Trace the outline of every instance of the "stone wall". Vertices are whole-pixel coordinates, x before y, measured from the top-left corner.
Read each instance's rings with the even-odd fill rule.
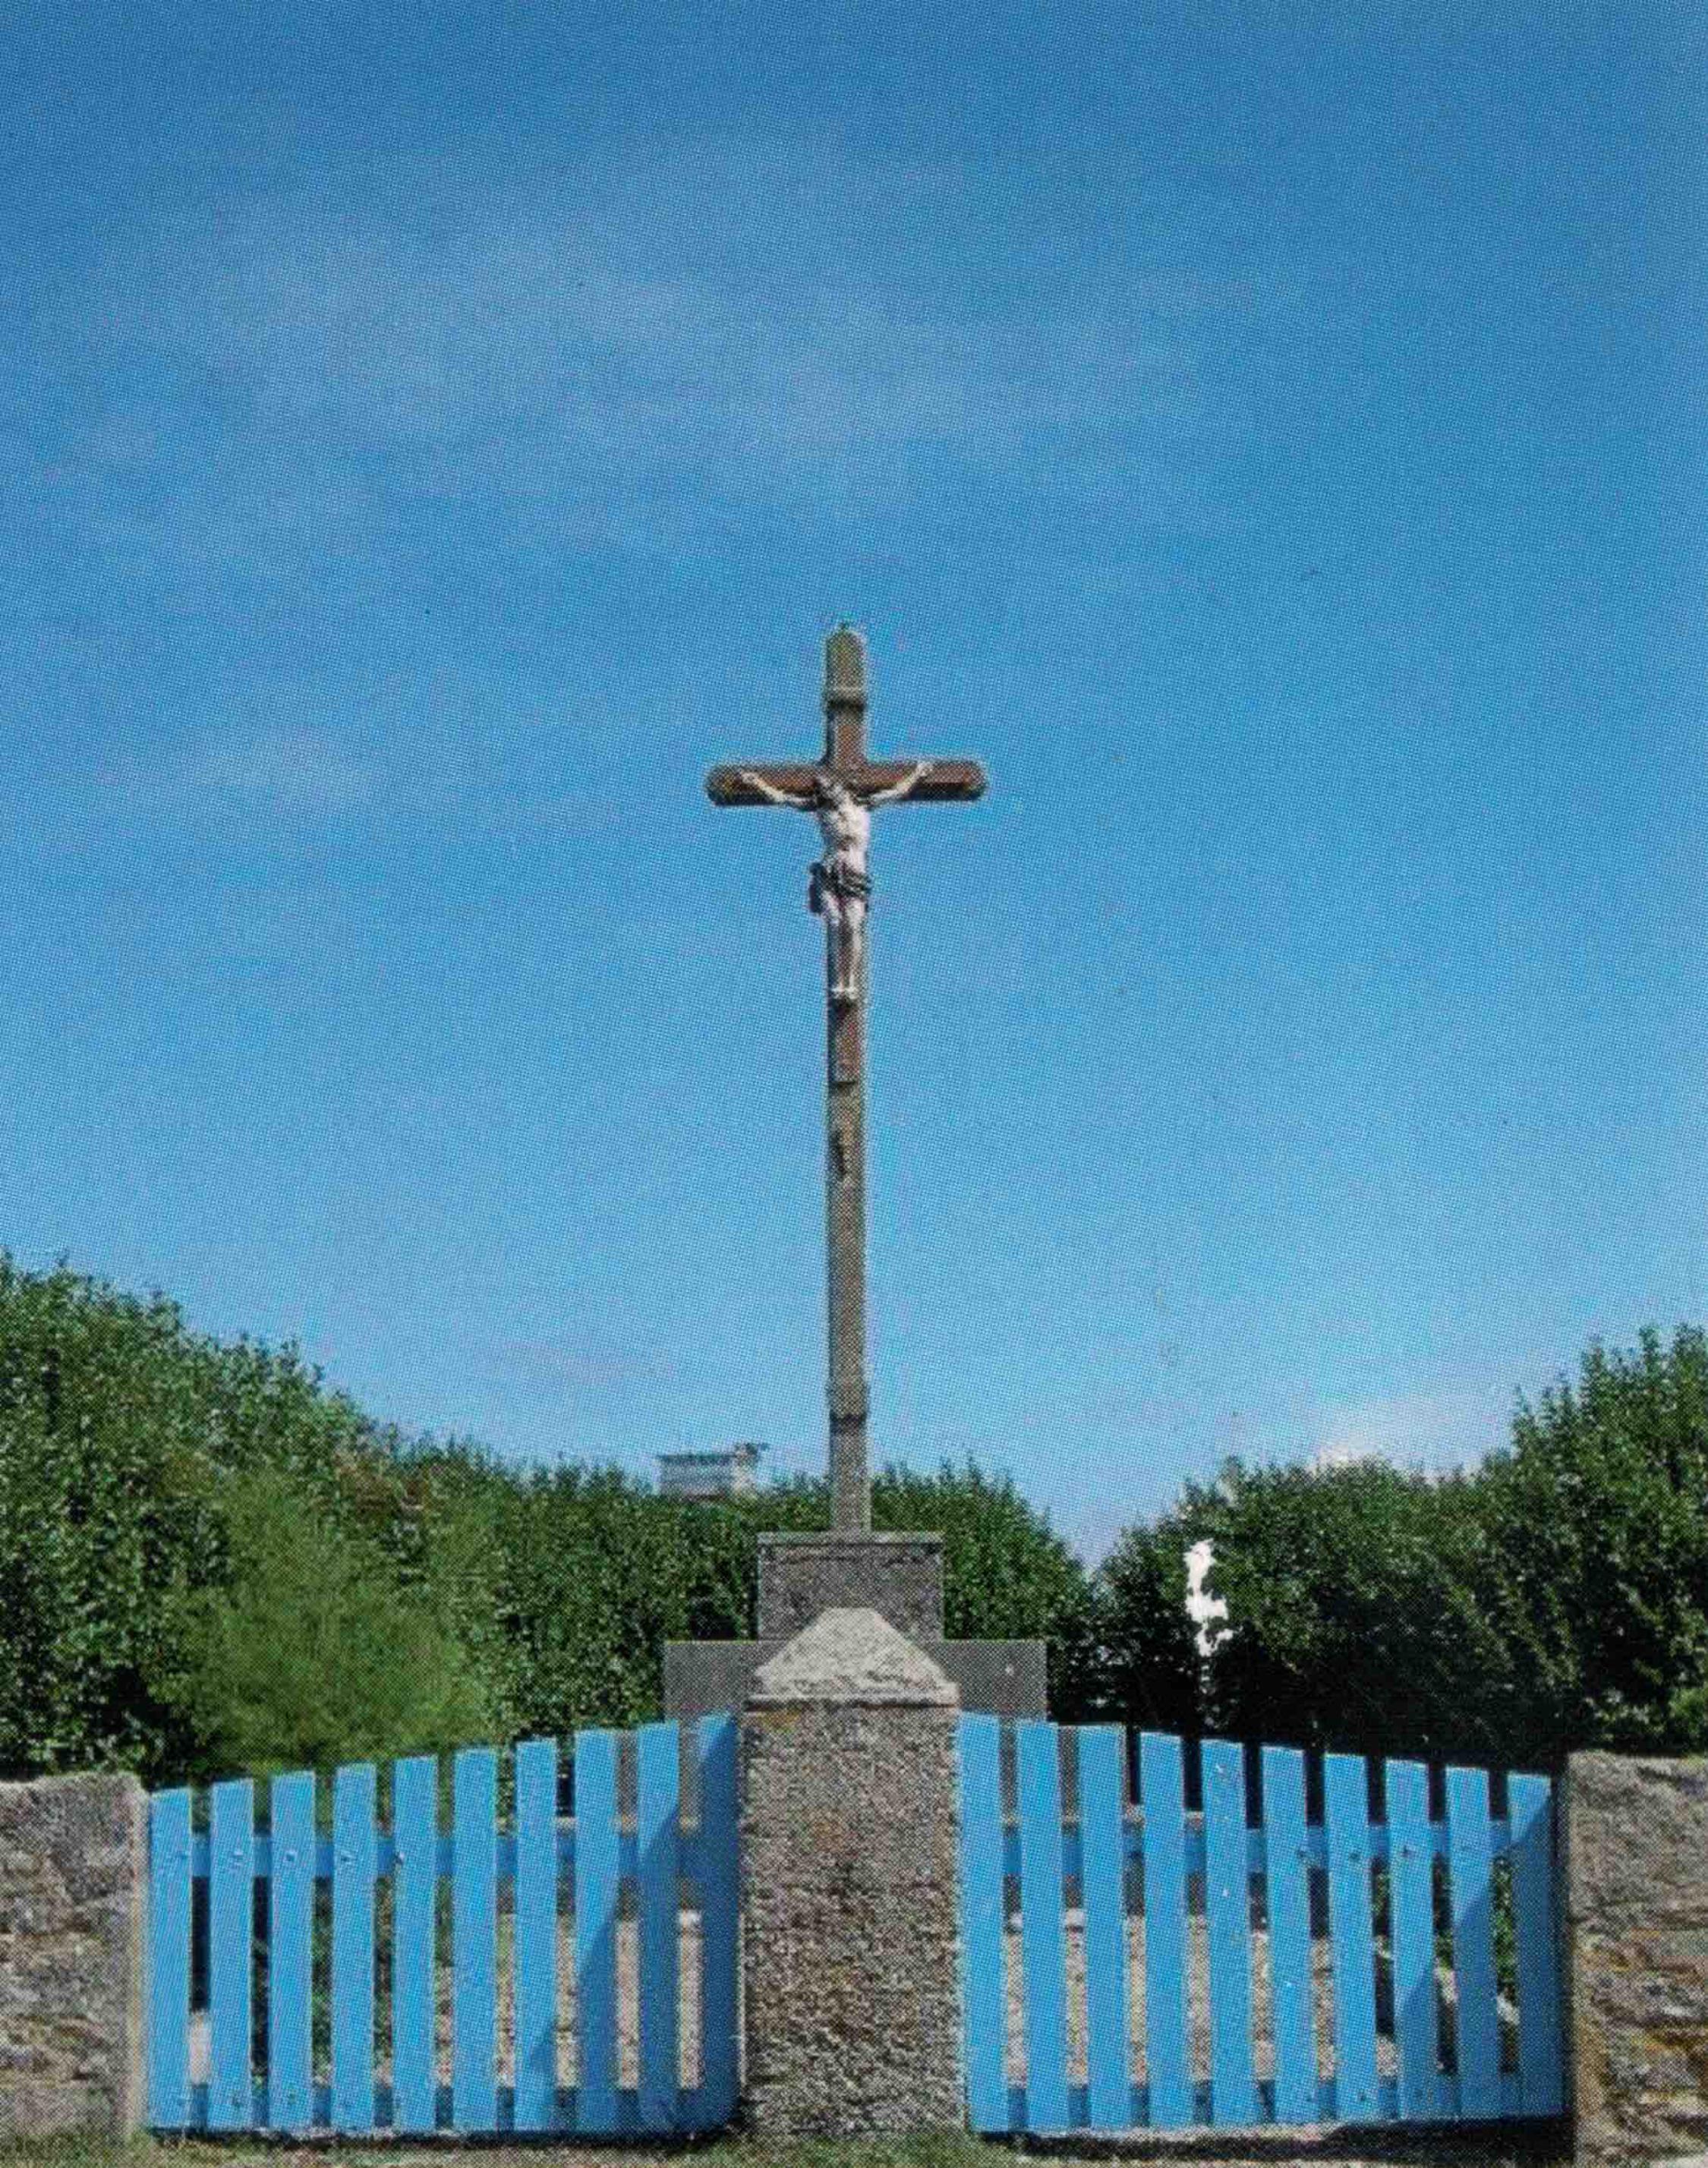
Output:
[[[1578,2160],[1589,2168],[1689,2157],[1708,2163],[1708,1762],[1629,1758],[1590,1752],[1571,1757],[1565,1788],[1567,1975]]]
[[[89,1775],[0,1785],[0,2138],[34,2138],[82,2130],[126,2136],[141,2126],[142,2101],[141,1955],[146,1841],[145,1794],[132,1776]]]

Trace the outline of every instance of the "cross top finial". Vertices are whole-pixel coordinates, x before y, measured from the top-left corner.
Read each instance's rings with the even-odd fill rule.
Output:
[[[827,704],[833,699],[864,700],[866,689],[865,641],[859,632],[843,620],[829,635],[825,645],[825,677],[824,694]]]

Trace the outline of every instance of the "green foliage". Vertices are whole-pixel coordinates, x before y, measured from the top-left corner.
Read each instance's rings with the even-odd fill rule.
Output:
[[[0,1771],[18,1776],[99,1766],[146,1769],[183,1741],[182,1728],[152,1687],[162,1652],[159,1576],[205,1540],[205,1517],[195,1500],[161,1484],[157,1438],[98,1424],[83,1411],[50,1426],[40,1408],[24,1405],[0,1411]]]
[[[1095,1639],[1089,1670],[1094,1682],[1095,1705],[1088,1714],[1169,1734],[1201,1735],[1207,1727],[1202,1671],[1185,1605],[1189,1584],[1184,1553],[1197,1535],[1178,1510],[1152,1524],[1138,1524],[1126,1530],[1092,1581]]]
[[[1128,1530],[1095,1579],[1101,1688],[1109,1707],[1147,1724],[1379,1754],[1549,1768],[1578,1746],[1687,1753],[1708,1748],[1708,1344],[1699,1329],[1680,1328],[1668,1348],[1649,1330],[1631,1354],[1589,1348],[1575,1387],[1562,1380],[1514,1416],[1513,1447],[1473,1475],[1435,1481],[1374,1461],[1324,1469],[1229,1464],[1215,1486],[1188,1485],[1178,1506],[1150,1525]],[[1231,1614],[1207,1673],[1197,1659],[1184,1613],[1186,1547],[1206,1537],[1216,1545],[1210,1587]]]
[[[1289,1466],[1249,1468],[1232,1460],[1214,1487],[1189,1485],[1179,1506],[1152,1528],[1126,1534],[1099,1575],[1109,1679],[1119,1701],[1147,1724],[1366,1753],[1403,1752],[1430,1758],[1487,1756],[1500,1751],[1509,1667],[1471,1485],[1457,1479],[1437,1484],[1375,1461],[1316,1470]],[[1185,1549],[1206,1538],[1216,1546],[1209,1589],[1229,1606],[1210,1666],[1200,1662],[1185,1613]]]
[[[795,1478],[748,1496],[703,1503],[662,1497],[616,1470],[572,1468],[520,1476],[489,1469],[487,1480],[505,1489],[497,1531],[496,1613],[506,1638],[504,1695],[519,1733],[558,1736],[584,1724],[632,1725],[661,1712],[665,1641],[753,1638],[757,1626],[757,1543],[761,1531],[822,1529],[829,1524],[825,1483]],[[878,1528],[936,1530],[944,1536],[946,1629],[954,1637],[1046,1635],[1062,1654],[1062,1691],[1075,1690],[1074,1661],[1088,1642],[1088,1591],[1078,1562],[1008,1483],[944,1464],[934,1478],[888,1469],[874,1481],[874,1523]]]
[[[346,1513],[345,1489],[394,1455],[396,1443],[341,1395],[328,1393],[290,1346],[277,1352],[244,1340],[228,1346],[188,1331],[176,1306],[159,1295],[146,1302],[59,1267],[32,1274],[0,1252],[0,1774],[22,1776],[93,1767],[129,1767],[152,1783],[172,1781],[193,1762],[201,1746],[178,1693],[187,1656],[178,1644],[187,1595],[211,1584],[224,1569],[221,1485],[230,1473],[274,1466],[301,1489],[305,1523]]]
[[[1695,1752],[1708,1748],[1708,1343],[1700,1328],[1679,1327],[1669,1347],[1649,1328],[1634,1352],[1610,1353],[1596,1342],[1584,1354],[1575,1388],[1562,1378],[1533,1407],[1520,1402],[1511,1453],[1491,1464],[1482,1486],[1487,1526],[1513,1592],[1519,1619],[1524,1749],[1532,1758],[1555,1760],[1572,1746],[1596,1745],[1631,1751]]]
[[[205,1553],[210,1525],[200,1493],[207,1461],[206,1366],[173,1359],[181,1330],[175,1310],[158,1299],[146,1305],[58,1270],[42,1275],[21,1273],[0,1253],[0,1764],[15,1776],[101,1765],[152,1772],[185,1747],[184,1727],[154,1688],[164,1654],[162,1588]]]
[[[1216,1730],[1375,1755],[1400,1751],[1434,1760],[1500,1758],[1510,1713],[1509,1663],[1497,1578],[1486,1554],[1475,1485],[1456,1477],[1437,1482],[1372,1461],[1315,1471],[1296,1468],[1228,1470],[1217,1490],[1193,1501],[1202,1533],[1216,1540],[1215,1589],[1230,1605],[1229,1632],[1216,1648],[1210,1711]]]
[[[665,1499],[613,1467],[517,1470],[466,1441],[412,1440],[375,1423],[286,1348],[199,1336],[162,1296],[144,1302],[59,1267],[32,1275],[0,1252],[0,1775],[125,1766],[155,1784],[220,1769],[313,1766],[460,1743],[639,1723],[660,1713],[665,1641],[753,1635],[758,1534],[828,1526],[826,1484],[801,1478],[714,1504]],[[1050,1649],[1051,1713],[1371,1752],[1549,1767],[1582,1744],[1673,1752],[1708,1749],[1708,1341],[1682,1327],[1668,1347],[1651,1331],[1631,1354],[1589,1348],[1575,1384],[1562,1380],[1515,1416],[1512,1448],[1474,1475],[1433,1483],[1376,1462],[1324,1470],[1230,1466],[1150,1524],[1131,1527],[1093,1577],[1007,1480],[945,1462],[933,1476],[889,1466],[874,1482],[874,1526],[944,1534],[947,1632],[954,1638],[1043,1637]],[[1228,1629],[1206,1673],[1185,1613],[1185,1549],[1204,1537],[1216,1544],[1212,1589],[1230,1605]]]
[[[950,1639],[1043,1639],[1048,1644],[1050,1703],[1059,1720],[1079,1721],[1097,1706],[1095,1634],[1090,1586],[1082,1564],[1040,1514],[1018,1495],[1009,1477],[987,1478],[969,1459],[959,1471],[946,1459],[932,1477],[889,1466],[873,1483],[873,1524],[879,1530],[937,1532],[943,1535],[945,1634]]]
[[[220,1497],[224,1574],[217,1583],[181,1596],[174,1608],[179,1666],[173,1692],[199,1741],[194,1776],[331,1768],[343,1762],[443,1750],[483,1735],[490,1714],[479,1679],[427,1583],[401,1587],[373,1544],[333,1517],[306,1510],[301,1483],[287,1470],[265,1464],[224,1476]]]
[[[224,1770],[316,1767],[468,1739],[561,1735],[583,1724],[633,1725],[660,1713],[665,1641],[753,1635],[758,1533],[828,1525],[827,1485],[801,1479],[715,1505],[665,1499],[612,1468],[517,1471],[464,1441],[408,1440],[374,1423],[285,1349],[194,1336],[164,1298],[142,1303],[66,1269],[32,1276],[0,1257],[0,1764],[9,1774],[100,1765],[135,1767],[151,1784]],[[889,1469],[874,1485],[876,1525],[942,1531],[950,1634],[1047,1638],[1057,1701],[1082,1695],[1089,1644],[1088,1588],[1077,1562],[1006,1481],[987,1481],[971,1465],[925,1478]]]

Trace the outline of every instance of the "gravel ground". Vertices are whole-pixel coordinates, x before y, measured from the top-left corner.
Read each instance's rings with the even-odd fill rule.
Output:
[[[679,1916],[678,1960],[682,1988],[678,2006],[679,2082],[689,2087],[700,2080],[700,1920],[698,1912],[684,1909]],[[617,1926],[618,2086],[632,2088],[639,2083],[638,2003],[638,1925],[625,1919]],[[578,2082],[573,1921],[564,1916],[558,1926],[558,2083],[567,2087]],[[513,2084],[514,2067],[510,1915],[506,1910],[498,1919],[498,2083]],[[436,1982],[436,2042],[439,2083],[450,2083],[453,2041],[452,1983],[450,1968],[441,1961]],[[391,2081],[390,2011],[386,1997],[376,1996],[375,2079],[382,2084]],[[190,2075],[193,2083],[206,2080],[210,2048],[207,2014],[199,2011],[191,2021]],[[323,2045],[317,2057],[316,2080],[328,2083],[331,2070]]]
[[[700,1916],[686,1909],[680,1915],[679,2078],[685,2087],[700,2080]],[[618,2084],[628,2088],[638,2084],[637,1927],[631,1919],[618,1926]],[[1083,1914],[1071,1909],[1065,1921],[1069,2081],[1082,2084],[1087,2077]],[[1189,2058],[1196,2076],[1209,2075],[1208,1955],[1205,1922],[1198,1916],[1188,1921]],[[572,1920],[559,1921],[559,2083],[571,2086],[578,2081]],[[1268,1936],[1259,1929],[1251,1937],[1254,2063],[1259,2080],[1274,2077],[1274,2054],[1270,2033]],[[1145,1923],[1141,1916],[1128,1920],[1131,2077],[1141,2083],[1146,2076],[1143,2033]],[[1313,2003],[1319,2066],[1325,2076],[1333,2070],[1333,1983],[1328,1945],[1320,1939],[1312,1943]],[[1016,1928],[1007,1936],[1008,2082],[1020,2084],[1024,2076],[1020,1935]],[[498,2082],[513,2083],[513,2038],[510,2006],[511,1923],[508,1911],[498,1919]],[[437,2041],[439,2081],[450,2083],[452,2042],[451,1985],[449,1968],[442,1964],[439,1974]],[[383,1996],[376,1999],[376,2079],[390,2081],[389,2009]],[[207,2076],[208,2043],[205,2012],[192,2018],[191,2078],[200,2082]],[[1391,2033],[1378,2030],[1378,2075],[1392,2077],[1397,2066]],[[1515,2064],[1515,2032],[1508,2012],[1503,2043],[1508,2067]],[[1443,2014],[1443,2048],[1450,2048],[1450,2016]],[[1441,1980],[1444,2013],[1450,2008],[1450,1979]],[[316,2076],[324,2083],[331,2075],[322,2052]],[[1379,2018],[1386,1999],[1379,1990]]]
[[[1141,2134],[1095,2147],[1082,2139],[1062,2146],[967,2140],[952,2147],[956,2168],[1024,2155],[1062,2164],[1139,2160],[1165,2168],[1201,2163],[1217,2168],[1566,2168],[1571,2149],[1564,2127],[1482,2127],[1417,2133],[1302,2130],[1240,2134],[1237,2147],[1208,2133],[1162,2139]],[[176,2143],[156,2142],[141,2166],[217,2168],[450,2168],[461,2161],[473,2168],[682,2168],[690,2160],[714,2168],[820,2168],[833,2149],[749,2149],[734,2142],[661,2150],[604,2145],[471,2146],[460,2141],[352,2146],[346,2142],[233,2146],[192,2139]],[[860,2148],[850,2145],[833,2149],[844,2168],[915,2168],[920,2155],[913,2146]]]
[[[1187,1922],[1189,2049],[1193,2073],[1200,2079],[1209,2077],[1209,1965],[1206,1923],[1200,1916]],[[1083,2082],[1087,2077],[1083,1914],[1070,1909],[1065,1916],[1069,2082]],[[1269,1937],[1259,1928],[1251,1934],[1254,2072],[1260,2080],[1274,2078],[1274,2060],[1270,2025]],[[1136,2082],[1146,2076],[1143,2037],[1145,1921],[1131,1915],[1127,1920],[1130,2075]],[[1312,1942],[1312,2002],[1319,2071],[1332,2075],[1333,2065],[1333,1993],[1330,1949],[1326,1939]],[[1012,1929],[1007,1937],[1008,2020],[1008,2075],[1010,2084],[1021,2083],[1024,2075],[1020,1935]],[[1392,2078],[1398,2070],[1391,2018],[1391,1996],[1385,1959],[1377,1959],[1378,2075]],[[1445,1971],[1438,1973],[1440,2053],[1451,2057],[1453,1982]],[[1503,2006],[1503,2064],[1516,2069],[1516,2014]]]

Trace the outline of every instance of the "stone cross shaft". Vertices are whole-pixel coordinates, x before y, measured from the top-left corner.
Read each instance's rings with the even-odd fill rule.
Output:
[[[808,904],[825,917],[827,937],[827,1159],[829,1461],[833,1528],[843,1533],[869,1533],[871,1526],[865,1348],[865,1052],[868,986],[865,925],[870,889],[866,854],[872,807],[904,800],[972,800],[986,788],[983,770],[970,759],[872,760],[867,756],[865,647],[860,634],[843,624],[826,641],[824,686],[825,745],[822,760],[715,767],[705,778],[708,794],[719,805],[778,805],[815,814],[825,838],[825,856],[813,869]]]

